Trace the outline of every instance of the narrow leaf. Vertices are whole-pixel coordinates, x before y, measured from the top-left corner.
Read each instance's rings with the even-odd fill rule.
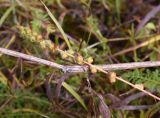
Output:
[[[22,112],[28,112],[33,113],[45,118],[51,118],[47,116],[46,115],[36,110],[28,108],[19,108],[21,109],[17,109],[13,110],[13,113]]]
[[[2,72],[0,70],[0,82],[6,86],[7,86],[8,80]]]
[[[64,38],[65,41],[69,49],[72,50],[72,48],[66,35],[59,23],[51,12],[43,2],[41,0],[41,2],[44,6],[48,14],[53,21],[56,25]]]
[[[85,109],[86,111],[87,109],[87,108],[83,100],[79,95],[79,94],[76,93],[72,87],[65,82],[62,83],[62,84],[64,88],[74,96],[80,103]]]
[[[0,27],[1,27],[3,23],[6,19],[13,9],[13,6],[11,6],[11,7],[7,9],[7,10],[0,19]]]

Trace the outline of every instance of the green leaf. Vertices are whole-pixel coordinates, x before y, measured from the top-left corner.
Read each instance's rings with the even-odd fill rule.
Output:
[[[6,19],[13,9],[14,7],[12,5],[11,7],[7,9],[7,10],[0,19],[0,27],[1,27],[3,23]]]
[[[46,10],[48,13],[48,14],[53,21],[56,25],[61,33],[69,49],[72,50],[72,48],[68,39],[65,33],[59,23],[51,12],[43,2],[41,0],[41,2],[44,6]]]
[[[76,93],[72,87],[65,82],[62,83],[62,84],[64,88],[74,96],[80,103],[85,109],[86,111],[87,109],[87,108],[83,100],[80,96],[80,95]]]
[[[147,28],[149,30],[156,30],[156,27],[154,23],[150,22],[146,24],[145,28]]]
[[[116,4],[116,10],[119,22],[120,24],[120,14],[121,10],[120,12],[121,8],[121,2],[123,1],[119,0],[116,0],[115,6]]]
[[[0,82],[6,86],[7,86],[8,80],[2,72],[0,70]]]

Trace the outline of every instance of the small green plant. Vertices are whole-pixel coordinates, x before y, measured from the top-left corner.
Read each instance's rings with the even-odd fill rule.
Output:
[[[138,84],[143,83],[145,87],[151,91],[157,90],[160,91],[159,85],[160,85],[159,79],[160,77],[160,73],[159,69],[154,70],[152,71],[148,69],[144,71],[137,70],[131,71],[133,72],[124,73],[122,76],[127,79],[133,83]]]
[[[63,0],[42,0],[42,4],[39,0],[14,0],[8,1],[4,0],[0,0],[0,5],[1,9],[0,14],[0,47],[31,55],[57,63],[66,66],[84,66],[88,68],[89,72],[79,73],[68,73],[68,71],[60,71],[57,69],[38,64],[24,59],[11,57],[0,53],[0,116],[10,118],[27,118],[34,117],[55,118],[74,117],[78,118],[103,117],[106,111],[107,105],[111,113],[111,118],[123,117],[142,118],[148,117],[146,118],[154,117],[159,110],[159,103],[155,104],[156,100],[148,97],[147,100],[143,97],[123,106],[132,105],[138,108],[137,105],[153,105],[152,107],[145,109],[137,109],[136,111],[128,110],[121,110],[123,107],[120,102],[127,97],[134,95],[136,91],[132,90],[128,85],[118,81],[117,77],[122,75],[126,80],[134,84],[134,88],[138,88],[141,90],[153,91],[158,97],[160,92],[159,82],[160,74],[159,68],[153,68],[116,71],[116,73],[111,71],[107,72],[95,65],[101,64],[120,63],[135,61],[140,61],[159,60],[160,51],[159,50],[159,41],[160,37],[159,32],[158,17],[153,18],[143,27],[137,32],[136,27],[140,24],[147,13],[152,8],[146,6],[155,6],[158,2],[154,0],[151,2],[133,0],[129,1],[117,0],[73,0],[69,1]],[[101,94],[104,100],[99,101],[96,95]],[[109,92],[112,98],[111,99],[107,96]],[[122,52],[117,56],[113,55],[119,52]],[[111,110],[112,105],[116,107]],[[126,49],[130,51],[125,53]],[[146,9],[143,10],[144,5]],[[66,74],[71,74],[70,76]],[[116,106],[120,104],[117,108]]]

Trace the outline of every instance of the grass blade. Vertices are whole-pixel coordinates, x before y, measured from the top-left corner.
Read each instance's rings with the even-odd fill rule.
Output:
[[[53,21],[56,25],[61,33],[69,49],[72,50],[72,48],[68,39],[65,33],[59,23],[51,12],[43,2],[41,0],[41,2],[44,6],[48,14]]]
[[[8,80],[4,74],[0,71],[0,83],[4,84],[6,87],[8,84]]]
[[[65,82],[62,83],[62,84],[65,89],[69,91],[67,92],[70,92],[80,103],[85,109],[86,111],[87,109],[87,108],[82,98],[76,93],[72,87]]]
[[[6,10],[6,11],[0,19],[0,28],[4,22],[13,9],[14,7],[12,5],[11,7]]]
[[[13,110],[13,113],[22,112],[28,112],[36,114],[41,116],[42,117],[47,118],[51,118],[47,116],[42,113],[41,113],[38,111],[33,109],[27,108],[19,108],[21,109],[17,109]]]

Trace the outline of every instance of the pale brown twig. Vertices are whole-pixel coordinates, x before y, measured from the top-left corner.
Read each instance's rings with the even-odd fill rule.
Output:
[[[123,50],[116,53],[111,56],[114,57],[125,54],[127,53],[138,49],[148,45],[160,40],[160,35],[155,35],[157,36],[154,36],[143,42],[137,45]]]
[[[16,57],[21,57],[21,58],[36,62],[47,65],[53,67],[57,67],[55,68],[61,69],[65,72],[69,70],[65,70],[67,69],[66,66],[65,66],[52,62],[42,59],[32,56],[21,53],[14,51],[2,48],[0,48],[0,52],[2,53]],[[154,98],[158,100],[160,100],[160,98],[149,92],[143,89],[142,89],[131,83],[126,80],[125,80],[122,78],[117,76],[116,79],[127,84],[136,89],[141,91]],[[98,66],[93,65],[85,61],[83,61],[84,63],[91,67],[94,67],[101,72],[106,73],[104,74],[108,74],[109,73],[102,68]],[[57,50],[64,53],[67,53],[59,49]],[[74,57],[73,55],[68,54],[69,56]],[[160,62],[157,63],[160,64]],[[83,66],[82,67],[83,69]]]
[[[86,65],[72,65],[74,66],[61,65],[54,62],[49,61],[44,59],[38,58],[34,56],[29,55],[18,52],[3,48],[0,48],[0,52],[4,54],[16,57],[20,57],[20,58],[24,59],[38,63],[43,64],[48,66],[57,68],[63,70],[65,72],[75,73],[75,72],[77,73],[84,72],[88,71],[88,66]],[[160,61],[147,61],[145,62],[135,62],[127,63],[113,64],[97,65],[95,65],[96,67],[101,68],[106,71],[117,70],[123,70],[130,69],[141,68],[152,67],[156,67],[160,66]]]
[[[0,48],[0,52],[4,54],[16,57],[21,57],[19,58],[26,59],[27,60],[36,62],[42,64],[46,65],[60,69],[63,69],[64,67],[64,66],[50,61],[39,58],[29,55],[28,55],[18,52],[3,48]]]

